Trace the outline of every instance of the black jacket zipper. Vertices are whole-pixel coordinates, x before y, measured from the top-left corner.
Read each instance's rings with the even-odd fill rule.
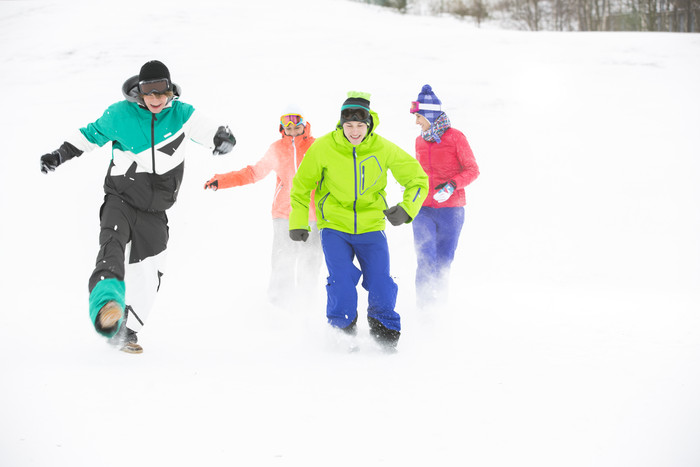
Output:
[[[155,123],[157,119],[156,114],[152,114],[151,127],[151,139],[152,161],[152,173],[156,175],[155,158]]]

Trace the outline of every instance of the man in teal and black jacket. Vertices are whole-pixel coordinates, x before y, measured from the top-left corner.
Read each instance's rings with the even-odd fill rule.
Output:
[[[52,171],[65,161],[112,142],[112,157],[104,183],[105,199],[100,211],[100,246],[95,269],[89,280],[89,313],[96,330],[130,353],[142,353],[142,348],[137,343],[136,334],[142,327],[158,291],[168,239],[167,210],[175,203],[183,176],[187,140],[191,139],[212,149],[215,155],[230,152],[236,141],[227,127],[211,124],[190,105],[179,101],[180,89],[171,79],[169,69],[162,63],[154,59],[143,65],[138,76],[133,76],[124,83],[122,91],[126,99],[110,106],[99,119],[83,128],[54,151],[41,157],[41,170],[45,173]]]

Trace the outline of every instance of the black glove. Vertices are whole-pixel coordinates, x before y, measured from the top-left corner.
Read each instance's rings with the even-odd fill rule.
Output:
[[[50,171],[54,171],[58,166],[70,159],[80,156],[83,152],[68,142],[64,142],[58,149],[48,154],[41,156],[40,161],[41,172],[46,174]]]
[[[218,190],[218,179],[216,179],[215,177],[205,183],[204,188],[205,189],[211,189],[214,191]]]
[[[214,144],[215,148],[213,152],[214,155],[226,154],[230,152],[236,143],[235,137],[233,135],[230,131],[228,127],[220,126],[217,131],[213,139]]]
[[[60,164],[64,162],[63,158],[61,156],[60,152],[57,150],[47,154],[41,156],[40,160],[40,164],[41,172],[47,175],[49,171],[54,171]]]
[[[289,234],[290,238],[294,241],[302,241],[306,242],[309,236],[309,234],[308,230],[304,229],[290,229]]]
[[[397,226],[401,225],[409,221],[411,218],[404,209],[402,206],[397,205],[383,211],[387,219],[392,225]]]

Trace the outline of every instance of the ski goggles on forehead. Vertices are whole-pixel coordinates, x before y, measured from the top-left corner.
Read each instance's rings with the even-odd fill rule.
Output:
[[[437,111],[441,111],[441,106],[437,104],[421,103],[418,101],[411,101],[410,113],[416,113],[420,110]]]
[[[138,86],[139,92],[144,95],[150,95],[155,93],[159,94],[163,94],[171,89],[171,84],[169,80],[165,78],[161,79],[139,81]]]
[[[341,109],[341,121],[353,121],[364,122],[368,120],[370,116],[369,112],[366,108],[362,107],[349,107]]]
[[[281,116],[280,123],[283,127],[287,127],[304,125],[304,120],[302,116],[297,114],[289,114]]]

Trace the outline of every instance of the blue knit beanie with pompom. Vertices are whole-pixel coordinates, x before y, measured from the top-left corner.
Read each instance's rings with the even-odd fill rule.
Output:
[[[419,103],[419,110],[416,112],[423,115],[432,125],[438,117],[442,114],[440,99],[434,93],[430,85],[427,84],[422,87],[417,99]]]

